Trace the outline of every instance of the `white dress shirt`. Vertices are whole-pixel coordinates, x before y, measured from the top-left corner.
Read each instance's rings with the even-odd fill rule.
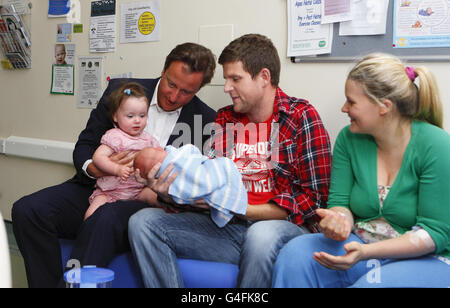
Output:
[[[156,139],[163,148],[166,146],[168,141],[181,113],[182,107],[174,111],[169,112],[165,111],[160,107],[158,106],[157,97],[157,92],[159,85],[160,81],[159,80],[152,98],[148,112],[147,123],[145,130]]]

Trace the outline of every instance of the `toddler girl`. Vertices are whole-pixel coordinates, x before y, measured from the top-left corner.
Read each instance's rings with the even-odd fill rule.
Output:
[[[115,128],[108,130],[101,139],[101,144],[97,149],[93,156],[93,161],[96,167],[102,171],[110,175],[99,178],[97,181],[96,189],[89,199],[90,205],[85,214],[85,220],[94,213],[96,209],[108,202],[113,202],[119,200],[147,200],[146,196],[151,192],[149,188],[144,188],[143,184],[137,182],[133,174],[133,161],[125,165],[118,164],[110,159],[111,154],[127,151],[137,152],[144,148],[149,146],[156,147],[160,147],[158,141],[146,132],[144,130],[147,123],[147,115],[149,104],[145,89],[139,83],[129,82],[121,86],[111,94],[110,101],[110,111],[112,119],[115,124]]]

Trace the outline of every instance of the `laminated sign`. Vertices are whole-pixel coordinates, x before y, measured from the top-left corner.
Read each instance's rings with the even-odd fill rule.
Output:
[[[139,42],[160,41],[160,0],[152,0],[152,1],[133,3],[129,3],[121,4],[121,13],[120,36],[120,43],[130,43]]]

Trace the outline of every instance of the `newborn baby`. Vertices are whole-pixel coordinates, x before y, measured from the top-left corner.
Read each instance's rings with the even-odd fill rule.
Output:
[[[242,182],[242,177],[233,161],[225,157],[213,159],[210,159],[206,156],[202,155],[198,148],[190,144],[177,148],[168,145],[165,149],[148,147],[140,151],[136,156],[134,162],[134,168],[140,170],[140,174],[142,178],[146,179],[149,172],[157,162],[162,164],[156,178],[171,164],[175,165],[172,172],[177,172],[178,175],[169,187],[169,194],[176,203],[181,204],[192,204],[196,201],[202,199],[211,207],[211,217],[216,224],[220,227],[224,227],[235,214],[245,215],[247,208],[247,193]]]
[[[142,178],[146,179],[148,174],[153,167],[158,163],[162,163],[167,156],[167,152],[164,149],[156,147],[146,147],[137,153],[134,160],[134,168],[139,170]]]

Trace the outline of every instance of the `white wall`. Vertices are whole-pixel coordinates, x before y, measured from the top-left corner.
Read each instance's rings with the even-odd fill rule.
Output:
[[[259,33],[269,36],[277,47],[282,61],[281,88],[289,95],[307,99],[318,109],[333,141],[342,127],[349,122],[339,110],[344,101],[343,89],[346,75],[351,65],[347,63],[314,63],[292,64],[286,56],[287,33],[286,0],[161,0],[161,41],[157,42],[130,44],[120,44],[117,37],[116,52],[104,54],[104,76],[132,71],[134,77],[155,77],[159,75],[166,55],[177,44],[188,41],[199,42],[199,26],[232,24],[234,28],[234,38],[246,33]],[[31,20],[32,29],[33,61],[32,69],[21,71],[6,71],[0,68],[0,138],[5,138],[12,135],[35,138],[75,142],[79,133],[84,127],[89,115],[89,110],[76,109],[76,97],[51,95],[49,93],[56,24],[65,22],[64,18],[47,19],[48,1],[31,0],[33,6]],[[47,186],[57,184],[74,175],[74,169],[70,166],[0,155],[0,211],[6,219],[10,219],[10,211],[13,202],[22,196]],[[450,94],[449,79],[450,63],[433,63],[428,65],[437,76],[445,106],[444,107],[446,128],[448,132],[450,119],[448,101]],[[88,55],[88,37],[90,1],[82,0],[81,20],[84,25],[84,34],[73,34],[72,43],[76,44],[76,55]],[[206,86],[198,95],[216,109],[230,103],[221,86]],[[139,1],[117,0],[117,14],[121,3]],[[119,26],[119,15],[117,15],[117,26]]]

